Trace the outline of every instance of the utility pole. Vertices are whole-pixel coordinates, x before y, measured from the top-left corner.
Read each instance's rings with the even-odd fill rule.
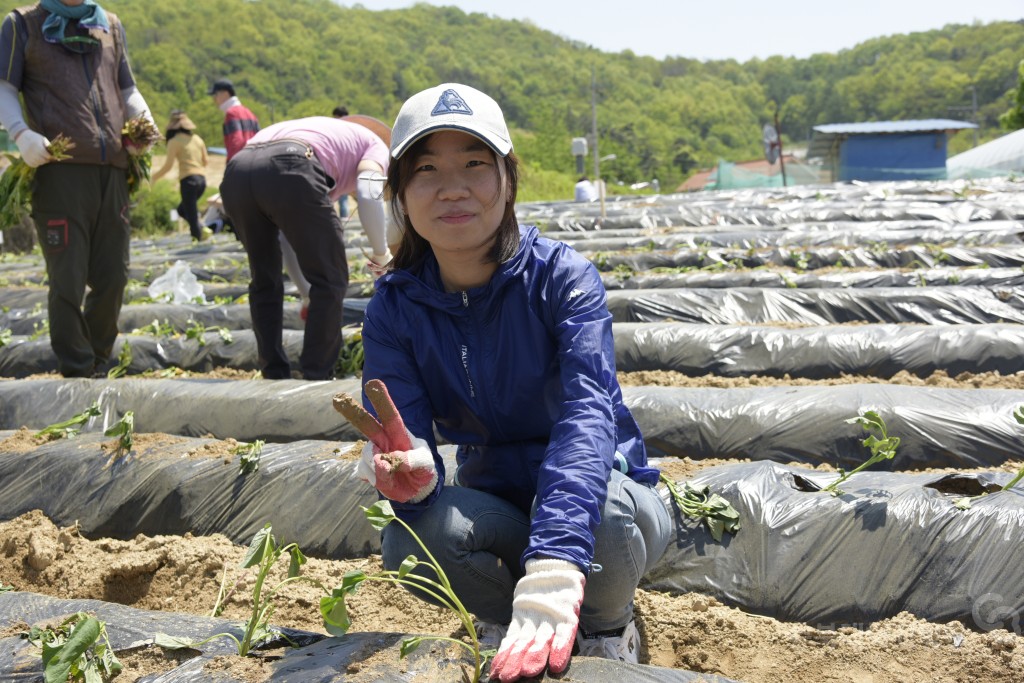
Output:
[[[605,203],[605,196],[604,185],[601,179],[600,170],[600,158],[598,146],[598,134],[596,101],[597,97],[596,92],[596,77],[594,65],[592,63],[591,96],[592,124],[593,152],[595,184],[598,190],[600,205],[600,214],[602,218],[606,216]]]
[[[979,143],[979,138],[977,112],[977,101],[976,86],[972,83],[970,87],[972,94],[972,121],[975,125],[973,132],[974,147],[977,147]]]

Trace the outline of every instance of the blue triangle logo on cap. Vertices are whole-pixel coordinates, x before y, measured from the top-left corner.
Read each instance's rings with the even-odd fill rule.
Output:
[[[472,115],[473,111],[458,93],[453,89],[447,89],[441,95],[438,101],[432,111],[430,116],[436,116],[450,114],[455,114]]]

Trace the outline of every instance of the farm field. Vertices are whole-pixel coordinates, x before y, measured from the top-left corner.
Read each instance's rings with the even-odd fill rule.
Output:
[[[600,269],[609,293],[620,382],[654,459],[672,481],[711,487],[740,512],[740,530],[717,541],[705,523],[675,511],[676,539],[637,593],[637,622],[645,641],[639,668],[578,657],[563,680],[952,682],[1024,680],[1020,614],[1024,606],[1024,486],[1008,486],[1024,464],[1024,427],[1013,414],[1024,401],[1024,183],[1008,180],[852,184],[616,198],[605,207],[554,202],[519,205],[520,220],[574,246]],[[128,681],[456,681],[466,654],[427,644],[409,660],[398,660],[400,634],[466,635],[455,617],[384,583],[366,583],[349,600],[352,628],[344,638],[328,638],[317,606],[323,589],[301,582],[280,589],[270,622],[302,646],[291,650],[278,638],[243,660],[226,638],[175,652],[151,644],[157,632],[196,638],[238,628],[252,610],[253,571],[238,569],[253,536],[269,522],[281,543],[296,542],[309,559],[302,573],[333,589],[350,570],[379,571],[378,537],[359,509],[376,501],[371,488],[352,478],[361,438],[330,406],[335,392],[358,393],[360,379],[351,373],[329,383],[259,380],[245,294],[248,272],[244,251],[230,234],[195,245],[182,235],[136,243],[110,378],[68,381],[57,376],[47,337],[45,272],[39,256],[6,255],[0,267],[0,680],[42,681],[42,665],[19,631],[83,609],[101,617]],[[894,455],[849,478],[835,497],[820,489],[868,459],[867,429],[854,418],[874,410],[899,442]],[[203,288],[199,299],[171,304],[149,289],[179,261]],[[356,277],[345,302],[346,338],[354,350],[363,308],[373,289],[367,276]],[[35,436],[36,431],[98,406],[74,439]],[[285,303],[285,347],[294,359],[302,348],[298,299]],[[354,221],[346,229],[353,274],[359,272],[361,232]],[[111,432],[131,412],[135,440],[124,452]],[[285,578],[285,566],[274,567],[270,583]],[[224,585],[220,615],[210,616]]]

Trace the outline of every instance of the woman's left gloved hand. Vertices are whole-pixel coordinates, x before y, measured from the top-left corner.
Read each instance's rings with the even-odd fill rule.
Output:
[[[490,678],[506,682],[540,674],[546,666],[551,673],[558,673],[565,670],[569,663],[578,625],[578,616],[584,593],[585,576],[574,564],[563,560],[535,558],[525,562],[526,573],[516,585],[512,618],[508,631],[490,667]]]

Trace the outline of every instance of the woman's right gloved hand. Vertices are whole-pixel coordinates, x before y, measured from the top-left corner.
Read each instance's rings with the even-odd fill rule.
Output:
[[[439,479],[432,450],[425,440],[414,437],[405,426],[382,381],[375,379],[367,382],[364,391],[380,417],[379,422],[352,397],[347,394],[337,394],[332,404],[369,440],[362,452],[355,476],[371,484],[386,497],[399,503],[419,503],[434,491]]]
[[[425,441],[414,437],[406,432],[408,436],[409,448],[402,450],[383,451],[370,440],[365,446],[355,475],[372,485],[387,498],[402,503],[417,503],[429,496],[437,484],[438,476],[432,452]]]

